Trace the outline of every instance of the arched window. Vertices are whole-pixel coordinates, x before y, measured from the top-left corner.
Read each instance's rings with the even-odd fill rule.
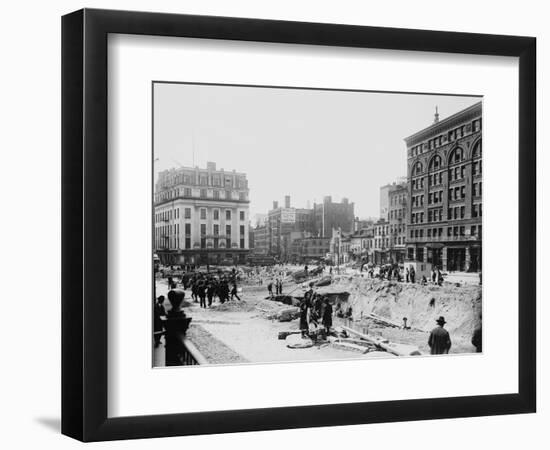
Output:
[[[430,161],[429,166],[429,171],[439,170],[440,169],[442,165],[441,158],[439,155],[435,155]]]
[[[464,152],[462,148],[458,147],[457,147],[450,153],[449,158],[449,165],[459,163],[464,160]]]
[[[418,175],[422,173],[423,171],[423,167],[420,161],[418,161],[415,165],[413,169],[413,175]]]
[[[480,140],[476,142],[472,151],[472,159],[476,159],[481,158],[482,154],[482,147],[481,140]]]

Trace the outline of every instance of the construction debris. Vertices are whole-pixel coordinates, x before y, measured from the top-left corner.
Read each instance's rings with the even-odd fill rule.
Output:
[[[358,336],[368,342],[371,343],[380,349],[382,349],[397,356],[417,356],[422,354],[416,346],[389,342],[388,340],[380,337],[375,337],[368,335],[362,333],[345,326],[341,328],[343,328],[349,333]]]
[[[316,282],[315,281],[315,286],[318,287],[327,286],[331,284],[332,280],[331,276],[324,276]]]
[[[313,342],[309,337],[304,337],[300,334],[292,334],[286,337],[286,347],[294,349],[299,349],[308,348],[313,346]]]
[[[280,322],[288,322],[298,318],[300,315],[300,308],[293,306],[291,307],[285,307],[281,309],[275,311],[267,316],[267,318],[273,320],[277,320]]]
[[[402,328],[402,325],[388,319],[380,316],[374,313],[371,313],[366,316],[378,323],[380,323],[386,326],[398,328]]]

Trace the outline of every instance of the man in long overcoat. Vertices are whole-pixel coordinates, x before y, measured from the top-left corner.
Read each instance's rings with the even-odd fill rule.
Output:
[[[322,322],[325,328],[327,334],[327,336],[330,331],[330,329],[332,326],[332,320],[333,310],[332,306],[329,301],[328,296],[325,300],[322,319]]]
[[[451,347],[451,343],[450,336],[447,330],[444,329],[444,325],[446,322],[443,316],[440,316],[436,321],[438,326],[432,330],[428,342],[428,346],[429,344],[431,354],[447,354]]]

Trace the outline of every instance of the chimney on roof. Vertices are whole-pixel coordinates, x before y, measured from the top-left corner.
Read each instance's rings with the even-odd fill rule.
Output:
[[[438,107],[437,104],[435,108],[434,123],[438,123],[439,122],[439,118]]]
[[[207,162],[207,170],[211,171],[215,171],[216,169],[216,163],[214,162]]]
[[[285,208],[290,208],[291,206],[290,207],[291,202],[291,198],[290,195],[286,195],[285,198]]]
[[[273,201],[273,209],[277,209],[278,207],[278,201]]]

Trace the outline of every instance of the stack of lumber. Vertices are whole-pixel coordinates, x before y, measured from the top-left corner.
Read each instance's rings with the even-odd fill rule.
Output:
[[[386,339],[380,337],[376,337],[365,334],[352,329],[348,327],[343,326],[342,328],[344,329],[351,335],[357,336],[366,341],[374,345],[379,348],[397,356],[412,356],[423,355],[416,346],[405,344],[393,343]]]

